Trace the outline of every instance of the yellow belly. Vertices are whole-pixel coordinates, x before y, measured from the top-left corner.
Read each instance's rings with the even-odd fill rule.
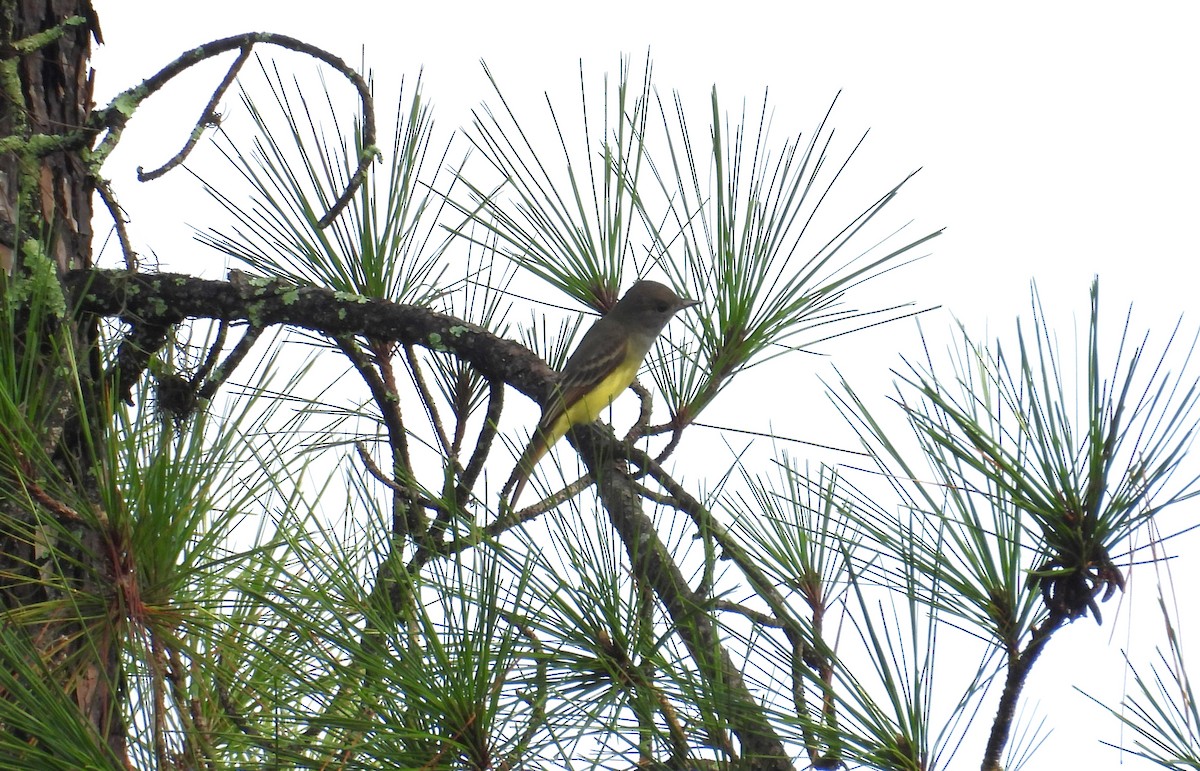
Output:
[[[561,438],[571,426],[595,421],[603,410],[608,406],[634,381],[641,362],[636,360],[624,362],[616,368],[588,393],[567,407],[551,427],[547,436],[547,448]]]

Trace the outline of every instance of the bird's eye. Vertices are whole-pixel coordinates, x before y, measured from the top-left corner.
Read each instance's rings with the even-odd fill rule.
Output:
[[[656,308],[657,312],[661,313],[665,313],[670,309],[670,305],[666,301],[661,301],[657,303]]]

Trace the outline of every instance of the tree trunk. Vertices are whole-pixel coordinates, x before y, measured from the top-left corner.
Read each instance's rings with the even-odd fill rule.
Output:
[[[89,0],[2,0],[4,30],[0,31],[6,69],[15,61],[22,103],[15,104],[7,97],[0,102],[0,136],[22,139],[61,136],[84,126],[93,105],[89,61],[93,34],[99,41],[99,29]],[[34,228],[47,227],[51,254],[60,271],[91,266],[91,225],[93,184],[79,151],[54,152],[35,159],[27,152],[10,152],[0,155],[0,219],[4,230],[0,235],[6,249],[14,246],[21,230],[26,235],[39,235]],[[15,53],[11,46],[58,27],[63,34],[30,52]],[[70,17],[82,17],[83,22],[60,28]],[[12,270],[11,254],[6,254],[7,267]],[[20,206],[34,205],[32,212]]]
[[[96,324],[72,322],[70,314],[37,312],[30,297],[62,298],[55,281],[71,269],[91,267],[93,182],[78,138],[92,108],[92,83],[89,62],[92,39],[101,37],[90,0],[0,0],[0,74],[4,95],[0,100],[0,289],[4,294],[4,344],[11,347],[13,361],[34,363],[41,397],[35,406],[25,394],[7,393],[19,416],[39,416],[32,444],[18,445],[11,431],[0,432],[4,463],[0,471],[0,614],[8,631],[22,634],[41,661],[27,662],[51,672],[83,716],[120,759],[125,756],[125,729],[120,719],[118,653],[112,634],[113,556],[111,533],[70,516],[72,504],[47,490],[49,479],[58,479],[71,493],[67,501],[97,503],[92,453],[104,422],[97,394]],[[40,740],[36,735],[24,738],[31,746]],[[44,452],[30,454],[30,445]]]

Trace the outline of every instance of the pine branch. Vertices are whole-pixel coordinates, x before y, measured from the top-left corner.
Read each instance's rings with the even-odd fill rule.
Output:
[[[182,274],[151,274],[96,269],[72,271],[64,277],[64,286],[77,313],[113,317],[140,323],[195,318],[248,322],[256,328],[280,324],[331,336],[360,335],[454,354],[475,367],[485,379],[505,382],[536,401],[547,392],[552,372],[540,358],[519,343],[498,337],[482,327],[421,306],[405,305],[276,280],[245,280],[234,282],[202,279]]]

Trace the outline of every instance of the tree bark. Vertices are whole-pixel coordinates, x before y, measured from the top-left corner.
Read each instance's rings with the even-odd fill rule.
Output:
[[[0,0],[0,206],[0,284],[4,291],[43,280],[42,288],[71,271],[92,266],[92,200],[94,181],[79,143],[63,141],[66,134],[78,134],[92,110],[91,43],[101,35],[90,0]],[[44,527],[53,507],[30,493],[47,469],[24,471],[8,462],[1,472],[4,493],[0,510],[0,622],[23,631],[45,665],[118,759],[125,756],[126,731],[121,721],[118,650],[104,630],[112,628],[112,617],[84,619],[87,612],[76,606],[75,589],[91,597],[111,596],[111,564],[108,534],[77,521],[66,528]],[[96,500],[90,469],[94,468],[82,421],[97,421],[96,398],[95,320],[35,314],[27,307],[7,307],[5,341],[19,358],[41,364],[40,382],[47,384],[42,405],[52,401],[56,408],[39,413],[54,416],[35,427],[44,455],[76,489],[79,500]],[[47,343],[53,339],[74,350],[70,357]],[[63,361],[75,361],[75,372],[64,371]],[[29,299],[30,291],[17,291],[8,296]]]
[[[0,49],[3,53],[6,79],[15,74],[19,85],[21,102],[13,102],[10,89],[0,104],[0,137],[26,139],[60,137],[85,125],[92,108],[92,82],[89,64],[92,37],[99,39],[99,28],[89,0],[4,0],[1,7]],[[37,157],[37,150],[0,153],[0,217],[4,230],[0,236],[9,251],[21,235],[41,236],[51,247],[51,255],[60,272],[91,266],[91,225],[93,182],[80,152],[53,152]],[[9,272],[14,267],[11,252],[5,255]],[[44,45],[36,46],[38,34],[50,38]],[[65,25],[72,16],[83,21]],[[17,83],[5,83],[6,90]]]

